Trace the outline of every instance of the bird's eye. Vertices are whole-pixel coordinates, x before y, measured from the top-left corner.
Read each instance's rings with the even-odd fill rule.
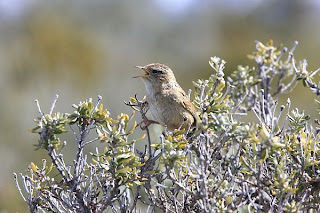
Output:
[[[160,70],[153,69],[152,72],[152,73],[157,74],[162,74],[164,72]]]

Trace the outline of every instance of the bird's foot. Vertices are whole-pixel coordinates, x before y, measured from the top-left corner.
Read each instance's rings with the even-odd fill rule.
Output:
[[[161,124],[159,122],[152,120],[147,119],[143,119],[137,126],[140,126],[141,129],[144,130],[149,126],[152,124]]]
[[[185,129],[185,126],[184,128],[186,122],[188,121],[188,117],[184,116],[184,120],[183,121],[177,130],[178,131],[183,130],[187,132],[188,133],[191,127],[191,124],[187,125],[187,129]]]

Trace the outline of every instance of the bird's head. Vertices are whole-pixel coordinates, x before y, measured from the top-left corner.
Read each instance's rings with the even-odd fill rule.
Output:
[[[176,81],[175,77],[172,70],[167,66],[162,64],[157,63],[153,63],[145,66],[135,66],[135,67],[143,70],[145,74],[137,76],[135,78],[139,77],[143,79],[145,81],[149,81],[153,83],[164,83],[169,82]]]

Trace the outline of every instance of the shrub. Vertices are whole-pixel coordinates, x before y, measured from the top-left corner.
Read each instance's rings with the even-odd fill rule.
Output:
[[[307,61],[296,62],[293,53],[297,45],[296,41],[290,51],[285,47],[275,47],[271,41],[266,45],[256,41],[256,50],[248,57],[256,62],[255,67],[239,66],[228,78],[224,76],[225,61],[213,56],[209,63],[214,72],[208,79],[194,82],[195,87],[193,101],[199,112],[202,122],[201,128],[187,132],[183,130],[165,131],[157,137],[151,138],[148,127],[144,130],[146,134],[137,139],[132,138],[138,123],[133,119],[136,111],[144,118],[148,108],[148,103],[133,96],[126,104],[133,109],[132,115],[121,114],[113,119],[101,103],[100,95],[95,103],[90,99],[74,105],[75,111],[71,113],[53,113],[58,96],[56,97],[48,114],[43,114],[37,101],[40,116],[36,120],[36,127],[30,131],[39,134],[37,148],[47,150],[51,163],[43,161],[41,166],[31,163],[28,169],[28,175],[13,174],[18,190],[32,212],[134,212],[138,211],[153,212],[159,211],[168,212],[258,212],[275,212],[320,211],[320,153],[319,130],[310,123],[310,117],[300,110],[290,108],[290,99],[285,106],[277,106],[277,97],[292,91],[296,84],[300,81],[314,93],[319,96],[319,86],[313,82],[313,77],[320,69],[313,72],[307,72]],[[71,162],[65,162],[63,151],[67,143],[60,140],[61,134],[72,134],[77,145],[76,158]],[[94,153],[84,153],[84,147],[99,141],[105,145],[104,150],[98,150]],[[252,111],[256,119],[258,123],[241,121]],[[146,142],[143,150],[137,148],[135,144]],[[59,175],[51,175],[54,168]],[[320,125],[317,119],[314,125]]]

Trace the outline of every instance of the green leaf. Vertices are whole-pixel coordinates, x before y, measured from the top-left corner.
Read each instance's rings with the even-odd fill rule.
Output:
[[[268,149],[266,148],[264,148],[261,152],[260,160],[263,162],[268,158]]]
[[[116,171],[116,174],[124,174],[128,172],[129,170],[130,172],[130,169],[127,165],[126,167],[119,169]]]
[[[140,180],[137,180],[133,181],[135,184],[139,186],[144,185],[144,182],[138,181]]]
[[[91,153],[90,152],[91,156],[97,157],[101,157],[106,155],[103,153]]]
[[[131,157],[133,155],[130,151],[130,153],[121,154],[117,156],[117,159],[125,159]]]

